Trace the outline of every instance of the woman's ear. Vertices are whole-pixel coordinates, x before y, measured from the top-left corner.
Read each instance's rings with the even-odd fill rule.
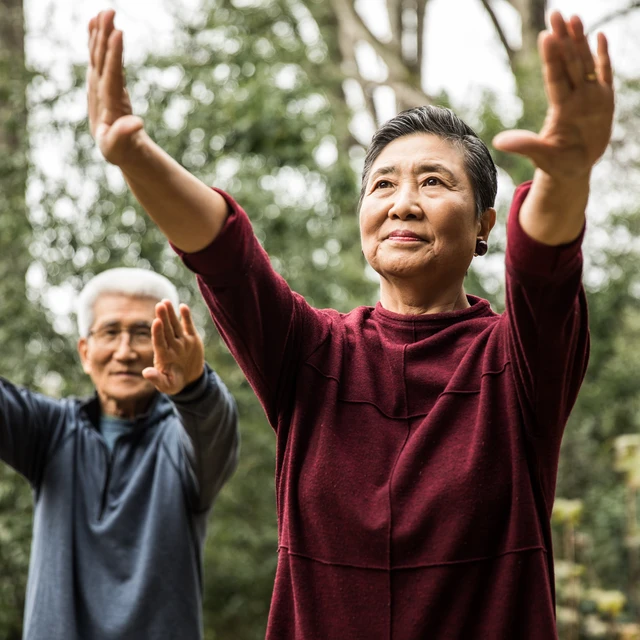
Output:
[[[495,224],[496,220],[496,210],[492,207],[488,207],[482,214],[478,220],[477,237],[486,241],[487,241],[491,231]]]

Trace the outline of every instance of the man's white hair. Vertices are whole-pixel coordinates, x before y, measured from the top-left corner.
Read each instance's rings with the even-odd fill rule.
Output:
[[[179,297],[176,287],[165,277],[152,271],[138,268],[113,268],[105,271],[92,278],[85,286],[78,297],[76,307],[78,327],[80,336],[87,337],[94,320],[94,306],[97,299],[103,294],[120,294],[140,298],[151,298],[156,300],[169,299],[178,313]]]

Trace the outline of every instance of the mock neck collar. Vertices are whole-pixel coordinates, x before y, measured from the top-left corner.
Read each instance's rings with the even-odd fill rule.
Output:
[[[401,314],[386,310],[379,301],[373,310],[372,317],[378,319],[383,322],[398,325],[444,326],[471,319],[478,317],[483,317],[496,315],[491,308],[488,301],[479,297],[467,294],[467,298],[469,302],[470,306],[462,309],[444,312],[419,314],[415,315],[411,314]]]

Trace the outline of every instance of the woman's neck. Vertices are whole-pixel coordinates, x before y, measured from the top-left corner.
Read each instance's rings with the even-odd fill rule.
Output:
[[[430,314],[454,311],[470,307],[463,285],[459,285],[446,290],[431,291],[419,286],[415,286],[405,283],[400,286],[392,283],[382,277],[381,282],[380,301],[383,308],[392,312],[405,315],[415,315]]]

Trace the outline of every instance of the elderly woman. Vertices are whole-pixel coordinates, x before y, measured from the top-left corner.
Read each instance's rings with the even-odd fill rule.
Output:
[[[24,620],[24,640],[131,640],[173,638],[196,640],[202,637],[202,555],[210,506],[237,464],[238,437],[235,402],[217,375],[205,364],[203,346],[186,305],[180,305],[180,319],[173,308],[178,306],[178,291],[164,276],[145,270],[124,268],[105,271],[91,280],[78,296],[79,356],[95,387],[96,396],[86,399],[52,399],[0,380],[0,459],[22,474],[33,488],[35,505],[33,541]]]
[[[376,132],[365,162],[359,216],[364,257],[381,276],[380,303],[344,314],[312,308],[277,275],[252,232],[248,217],[229,195],[205,187],[161,151],[144,132],[141,120],[132,116],[121,73],[122,34],[113,28],[113,12],[104,12],[91,21],[89,95],[92,130],[106,159],[120,167],[133,192],[198,276],[199,284],[216,324],[256,392],[277,435],[277,494],[279,533],[279,559],[267,635],[271,640],[474,638],[547,640],[556,636],[550,523],[561,435],[585,372],[588,354],[587,315],[581,280],[581,244],[591,168],[608,145],[613,111],[612,75],[605,36],[599,35],[597,55],[592,54],[579,19],[551,15],[551,29],[539,39],[550,111],[541,134],[508,131],[495,139],[496,148],[529,156],[537,166],[533,182],[517,189],[508,223],[506,312],[495,314],[486,301],[464,294],[463,279],[474,255],[484,255],[495,220],[496,171],[487,149],[468,126],[447,110],[428,107],[403,112]]]

